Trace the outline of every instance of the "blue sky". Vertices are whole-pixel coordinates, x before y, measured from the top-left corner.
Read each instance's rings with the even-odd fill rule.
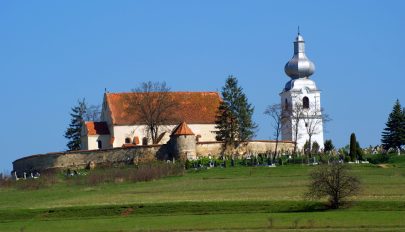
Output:
[[[362,146],[379,144],[381,132],[397,97],[405,106],[404,75],[405,59],[405,1],[374,1],[370,0],[348,1],[236,1],[203,0],[165,1],[79,1],[72,1],[0,1],[0,118],[2,131],[0,142],[0,171],[11,171],[11,161],[26,155],[64,150],[66,142],[63,135],[69,121],[70,108],[81,98],[85,97],[90,104],[101,104],[104,88],[112,92],[128,91],[144,81],[165,81],[174,91],[216,91],[221,89],[227,76],[231,74],[236,76],[255,109],[254,120],[259,124],[258,139],[268,139],[272,137],[271,120],[262,114],[267,105],[279,102],[279,93],[289,79],[284,73],[284,65],[292,57],[294,40],[298,24],[306,41],[307,55],[316,64],[316,72],[312,77],[322,91],[322,105],[333,120],[327,125],[325,137],[333,140],[338,147],[348,144],[350,132],[355,132]]]

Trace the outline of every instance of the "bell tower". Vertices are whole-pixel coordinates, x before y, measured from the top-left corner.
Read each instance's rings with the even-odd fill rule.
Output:
[[[323,129],[323,119],[320,100],[320,90],[317,88],[315,82],[309,78],[315,71],[315,67],[312,61],[308,59],[305,53],[305,42],[299,31],[294,43],[294,53],[292,58],[286,63],[284,70],[290,79],[286,84],[280,95],[283,112],[284,117],[282,121],[282,131],[281,136],[283,140],[297,141],[297,151],[303,149],[306,142],[311,142],[311,144],[316,141],[322,150],[324,146]]]

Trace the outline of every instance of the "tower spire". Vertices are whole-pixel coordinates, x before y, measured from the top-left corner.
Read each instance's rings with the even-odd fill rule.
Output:
[[[285,73],[290,77],[293,79],[304,78],[308,78],[313,74],[315,70],[315,66],[314,65],[307,57],[305,53],[305,43],[304,39],[300,33],[300,29],[298,25],[298,34],[294,42],[294,54],[292,58],[290,60],[285,66]]]

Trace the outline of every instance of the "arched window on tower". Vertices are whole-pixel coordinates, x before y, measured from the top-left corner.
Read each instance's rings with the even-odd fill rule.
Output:
[[[289,100],[285,99],[284,108],[286,110],[288,110],[288,101]]]
[[[126,139],[125,137],[125,143],[127,144],[131,143],[131,139],[127,137]]]
[[[309,98],[305,96],[303,99],[303,108],[305,109],[309,109]]]

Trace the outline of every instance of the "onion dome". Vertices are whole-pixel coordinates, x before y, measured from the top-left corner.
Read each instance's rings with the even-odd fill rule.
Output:
[[[295,41],[294,42],[294,54],[290,61],[286,64],[284,69],[286,74],[293,79],[303,78],[307,78],[313,74],[315,70],[315,67],[312,61],[309,60],[305,54],[305,42],[302,36],[301,36],[299,32],[298,34]]]

